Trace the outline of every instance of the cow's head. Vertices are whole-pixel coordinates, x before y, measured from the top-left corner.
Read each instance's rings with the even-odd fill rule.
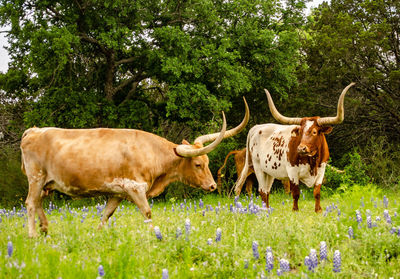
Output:
[[[245,116],[241,123],[236,127],[227,131],[226,130],[226,121],[224,113],[222,111],[223,117],[223,125],[222,130],[218,133],[203,135],[195,139],[195,141],[193,145],[184,140],[180,145],[176,146],[175,151],[178,156],[182,157],[179,168],[179,175],[181,181],[193,187],[199,187],[207,191],[214,191],[217,187],[208,165],[209,165],[209,159],[207,154],[216,148],[219,143],[225,138],[233,136],[239,133],[248,123],[250,114],[246,100],[243,97],[245,105]],[[213,141],[208,145],[204,147],[204,143]]]
[[[292,130],[292,138],[296,138],[293,142],[296,146],[297,153],[301,156],[314,156],[325,142],[325,134],[329,134],[332,130],[332,127],[327,125],[340,124],[344,119],[344,98],[349,88],[356,83],[351,83],[343,90],[339,98],[337,109],[337,115],[334,117],[322,117],[324,118],[316,117],[290,118],[284,116],[279,113],[274,104],[270,93],[265,89],[270,110],[274,118],[282,124],[293,124],[300,125]]]

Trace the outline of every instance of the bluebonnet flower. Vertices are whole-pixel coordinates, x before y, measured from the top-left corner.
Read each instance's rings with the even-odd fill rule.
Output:
[[[190,219],[187,218],[185,221],[185,231],[187,235],[190,234],[191,226]]]
[[[180,228],[178,227],[176,230],[176,239],[178,239],[182,234],[182,232]]]
[[[375,220],[378,221],[382,220],[381,219],[378,215]]]
[[[258,245],[257,241],[253,241],[252,245],[253,255],[255,259],[259,259]]]
[[[13,252],[13,245],[11,241],[9,241],[7,245],[7,248],[8,256],[11,257]]]
[[[205,214],[205,210],[202,211],[202,215],[204,218]]]
[[[281,276],[282,274],[282,273],[281,269],[277,269],[277,276]]]
[[[309,269],[313,271],[316,267],[317,267],[318,263],[317,253],[315,249],[310,249],[309,260]]]
[[[174,210],[175,212],[174,207],[172,204],[171,211],[174,212]]]
[[[99,277],[103,277],[105,274],[104,269],[102,265],[99,265],[98,269],[98,273]]]
[[[162,240],[162,235],[160,230],[158,226],[155,226],[154,229],[155,234],[158,240]]]
[[[366,215],[369,216],[371,216],[371,212],[368,208],[366,211]]]
[[[210,238],[208,238],[207,243],[208,245],[212,245],[212,239]]]
[[[367,226],[368,228],[372,228],[372,223],[371,216],[367,216],[366,220],[367,222]]]
[[[306,256],[304,262],[305,266],[307,266],[308,270],[312,270],[311,262],[310,261],[310,257],[308,256]]]
[[[282,258],[282,260],[281,258],[279,262],[280,264],[280,268],[282,272],[282,273],[287,272],[291,271],[290,270],[290,268],[289,261],[287,260]]]
[[[320,261],[327,260],[327,246],[325,241],[321,241],[320,244]]]
[[[266,271],[271,272],[273,268],[274,257],[273,256],[272,252],[267,252],[266,255]]]
[[[388,203],[389,203],[388,199],[384,194],[383,200],[383,204],[386,209],[388,207]]]
[[[201,198],[199,201],[199,207],[202,208],[204,207],[204,203]]]
[[[348,234],[350,239],[354,238],[354,235],[352,226],[349,226],[348,230]]]
[[[362,223],[362,218],[361,214],[359,210],[356,210],[356,219],[359,225]]]
[[[333,271],[336,272],[340,272],[341,270],[341,254],[339,250],[335,250],[333,260]]]
[[[222,232],[221,228],[217,228],[216,235],[216,237],[215,241],[217,242],[221,241],[221,238]]]
[[[249,262],[246,258],[244,261],[244,268],[247,269],[249,265]]]
[[[168,279],[169,277],[168,270],[167,269],[163,269],[162,272],[162,279]]]

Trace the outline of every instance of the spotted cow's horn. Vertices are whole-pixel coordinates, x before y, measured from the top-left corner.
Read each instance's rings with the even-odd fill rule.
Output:
[[[302,118],[291,118],[281,115],[276,108],[273,101],[271,96],[268,90],[266,89],[264,89],[267,96],[269,108],[274,118],[279,122],[283,124],[297,124],[297,125],[301,123]]]
[[[346,94],[350,87],[351,87],[356,84],[353,82],[352,82],[343,90],[339,98],[337,109],[337,115],[334,117],[327,117],[319,118],[317,121],[320,126],[325,125],[339,124],[343,122],[344,118],[344,98]]]

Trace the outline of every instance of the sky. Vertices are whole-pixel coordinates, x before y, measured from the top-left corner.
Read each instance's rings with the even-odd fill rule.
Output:
[[[5,36],[7,34],[2,32],[10,28],[8,27],[2,27],[4,28],[0,28],[0,67],[0,71],[4,73],[6,72],[8,68],[8,64],[10,60],[9,55],[7,51],[4,47],[7,46],[7,40]],[[310,9],[316,7],[324,1],[325,0],[313,0],[307,4],[307,13],[309,13]]]

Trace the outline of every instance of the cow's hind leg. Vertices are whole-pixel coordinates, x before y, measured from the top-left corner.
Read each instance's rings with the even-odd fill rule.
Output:
[[[28,195],[26,200],[26,204],[28,219],[28,233],[29,237],[37,237],[37,234],[35,226],[35,213],[37,213],[40,219],[42,231],[47,232],[47,227],[48,223],[43,211],[41,199],[41,195],[45,180],[45,174],[41,170],[29,175],[28,176],[29,188]]]
[[[318,184],[314,186],[314,190],[313,192],[315,200],[315,212],[317,213],[321,213],[322,211],[322,209],[320,205],[320,194],[321,184]]]
[[[264,203],[266,204],[267,208],[269,208],[269,195],[274,179],[275,178],[265,173],[262,169],[257,166],[259,165],[254,164],[254,169],[256,177],[258,181],[259,187],[259,192]]]
[[[98,227],[98,229],[100,229],[106,224],[108,220],[113,214],[120,203],[121,203],[122,199],[123,198],[115,197],[110,197],[108,200],[104,210],[101,222]]]

